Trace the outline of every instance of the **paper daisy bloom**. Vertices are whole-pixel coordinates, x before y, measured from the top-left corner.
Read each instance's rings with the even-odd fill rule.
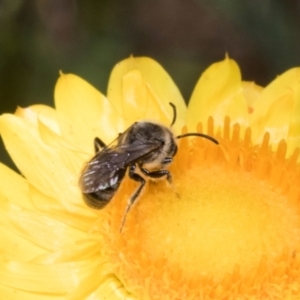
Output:
[[[294,68],[279,76],[265,88],[241,80],[240,70],[235,62],[228,58],[209,67],[202,75],[197,83],[187,108],[175,84],[161,66],[150,58],[130,58],[118,63],[111,73],[106,97],[78,76],[61,74],[55,88],[55,108],[37,104],[27,108],[18,108],[15,114],[3,114],[0,118],[0,133],[6,148],[22,176],[0,164],[1,243],[0,288],[1,299],[27,299],[34,300],[69,299],[176,300],[180,299],[241,300],[300,300],[300,185],[299,156],[300,136],[300,68]],[[155,182],[147,180],[144,190],[128,214],[122,232],[119,227],[128,201],[139,185],[126,174],[111,201],[101,210],[95,210],[85,204],[79,185],[80,175],[85,165],[95,155],[93,140],[97,136],[108,145],[136,121],[150,120],[171,128],[174,112],[168,102],[175,104],[177,115],[176,121],[172,128],[175,136],[187,132],[203,133],[218,139],[219,145],[197,136],[178,140],[178,151],[169,169],[173,179],[172,185],[165,179]]]

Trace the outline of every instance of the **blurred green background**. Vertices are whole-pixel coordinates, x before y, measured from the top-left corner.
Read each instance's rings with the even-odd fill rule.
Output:
[[[157,60],[171,75],[181,90],[184,98],[188,100],[196,81],[207,66],[216,61],[222,60],[226,52],[239,63],[244,79],[254,81],[261,85],[265,85],[287,69],[300,64],[300,0],[253,0],[249,1],[231,0],[145,0],[141,1],[133,0],[122,1],[112,0],[0,0],[0,113],[14,111],[18,105],[24,107],[36,103],[45,103],[53,106],[53,90],[59,71],[75,73],[84,78],[105,93],[109,75],[112,68],[116,63],[132,54],[136,56],[149,56]],[[0,148],[0,161],[12,165],[1,143]]]

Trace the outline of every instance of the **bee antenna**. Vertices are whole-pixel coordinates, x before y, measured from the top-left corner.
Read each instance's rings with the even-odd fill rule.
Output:
[[[179,135],[176,138],[178,139],[190,136],[196,136],[205,138],[215,143],[215,144],[219,144],[219,142],[217,140],[210,136],[205,134],[199,133],[185,133],[187,134]],[[172,102],[169,102],[169,103],[173,110],[173,119],[170,126],[173,126],[176,121],[177,116],[177,112],[176,107]]]
[[[176,120],[177,116],[176,106],[172,103],[170,101],[169,103],[173,110],[173,118],[172,122],[170,126],[173,126]]]
[[[219,144],[219,142],[215,139],[212,137],[208,135],[200,133],[187,133],[185,134],[176,136],[177,140],[178,139],[190,136],[196,136],[205,138],[215,143],[215,144]]]

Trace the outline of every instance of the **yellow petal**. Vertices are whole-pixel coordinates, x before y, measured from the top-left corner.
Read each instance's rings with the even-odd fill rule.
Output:
[[[88,259],[89,260],[93,260],[95,263],[95,269],[96,267],[96,262],[98,262],[101,257],[100,248],[101,246],[98,240],[90,238],[85,238],[75,241],[77,242],[70,243],[65,245],[60,249],[53,252],[46,253],[36,256],[33,260],[29,261],[33,263],[44,264],[53,264],[69,262],[76,261],[80,261]],[[98,271],[99,273],[99,268]]]
[[[39,120],[46,124],[51,130],[57,134],[60,134],[60,130],[57,118],[57,114],[54,108],[44,105],[33,105],[31,106],[26,108],[22,108],[18,107],[15,113],[15,115],[28,120],[32,122],[37,125],[38,121]]]
[[[84,153],[78,152],[78,148],[74,145],[69,144],[61,135],[57,116],[57,112],[53,108],[43,105],[35,105],[25,108],[20,108],[20,107],[16,110],[15,115],[24,119],[25,119],[39,128],[39,133],[41,138],[44,143],[50,146],[57,147],[64,147],[71,150],[76,151],[78,154],[83,156],[86,161],[90,156]]]
[[[46,241],[47,245],[51,243],[44,238],[44,234],[51,239],[52,235],[52,241],[59,242],[59,236],[51,234],[55,232],[54,227],[60,232],[64,234],[61,226],[61,222],[54,221],[54,218],[58,219],[57,215],[62,208],[55,206],[55,201],[48,199],[43,194],[39,194],[33,187],[30,187],[25,179],[5,166],[0,163],[0,189],[1,193],[0,200],[0,206],[3,214],[0,219],[1,239],[0,251],[4,257],[22,261],[28,261],[32,260],[36,257],[46,253],[46,248],[34,238],[42,237],[42,242]],[[81,225],[80,232],[89,228],[89,221],[84,227],[82,220],[77,217],[76,223],[71,223],[73,215],[65,212],[66,217],[59,220],[74,225],[69,228],[76,228],[76,226]],[[51,227],[49,222],[45,223],[47,219],[35,212],[37,207],[43,208],[46,212],[53,219]],[[62,235],[62,239],[65,243],[68,239]],[[41,234],[37,234],[37,229],[42,230]],[[29,237],[33,234],[34,240]],[[58,227],[53,225],[58,223]],[[46,227],[42,228],[44,224]],[[51,207],[54,211],[50,210]]]
[[[74,241],[85,238],[86,237],[85,233],[62,222],[53,219],[51,215],[49,215],[25,209],[9,203],[1,203],[1,208],[5,213],[1,219],[1,225],[6,228],[10,228],[10,231],[38,246],[49,251],[55,251],[63,248],[69,244],[74,244]],[[27,251],[26,247],[23,251]]]
[[[0,253],[2,258],[7,259],[14,259],[12,260],[27,262],[40,255],[45,253],[46,251],[45,249],[28,240],[26,237],[19,235],[19,232],[12,231],[8,224],[1,220],[0,223],[1,224],[0,229],[1,242],[0,249]]]
[[[255,103],[253,103],[253,112],[251,115],[251,125],[253,141],[256,143],[261,142],[266,131],[270,133],[270,145],[278,145],[281,139],[287,139],[289,131],[289,127],[292,115],[295,111],[296,103],[297,103],[296,99],[299,95],[300,81],[300,68],[294,68],[277,77],[274,81],[265,88]]]
[[[76,151],[74,147],[67,143],[65,139],[61,135],[59,125],[57,120],[57,116],[56,111],[52,108],[47,106],[41,105],[34,105],[23,109],[23,108],[18,107],[15,113],[15,115],[22,118],[31,123],[39,129],[39,134],[41,138],[44,143],[50,146],[63,146],[69,149]]]
[[[33,206],[28,196],[29,189],[26,180],[21,176],[4,165],[0,163],[0,190],[2,195],[1,199],[5,198],[11,202],[22,207],[32,209]]]
[[[158,121],[167,125],[171,124],[173,117],[173,111],[168,102],[172,102],[177,108],[177,120],[174,126],[175,132],[181,132],[181,129],[184,124],[184,119],[186,111],[186,107],[183,99],[178,89],[170,77],[160,65],[152,59],[145,57],[138,58],[130,57],[116,65],[111,74],[108,87],[108,98],[114,105],[125,119],[127,128],[136,120],[147,119]]]
[[[122,125],[122,121],[117,112],[106,98],[101,93],[88,83],[79,77],[72,74],[61,74],[61,75],[57,82],[55,89],[55,104],[57,109],[59,122],[62,133],[65,139],[82,151],[89,153],[93,150],[93,138],[98,137],[106,143],[110,143],[114,138],[118,136],[119,131],[118,128]]]
[[[258,85],[253,82],[249,82],[243,81],[242,83],[242,87],[244,96],[247,103],[248,108],[248,112],[251,113],[253,112],[253,104],[258,98],[262,92],[264,88]]]
[[[101,284],[98,288],[95,293],[88,298],[90,300],[97,300],[101,297],[103,297],[112,300],[137,300],[137,298],[133,296],[132,296],[126,291],[121,282],[117,283],[117,278],[108,278],[108,279],[101,283]]]
[[[63,205],[69,205],[74,202],[82,205],[81,202],[80,192],[78,186],[78,178],[82,165],[82,161],[74,152],[64,148],[54,148],[44,144],[39,135],[39,129],[35,126],[27,121],[13,115],[5,114],[0,117],[0,131],[6,148],[10,155],[21,172],[28,180],[32,185],[50,197],[59,199]]]
[[[64,300],[66,299],[65,295],[52,295],[52,296],[48,294],[34,293],[13,288],[9,286],[4,285],[0,283],[0,294],[2,299],[9,300],[14,300],[18,299],[27,300]]]
[[[187,120],[187,125],[190,131],[194,131],[199,121],[202,122],[204,128],[204,132],[206,132],[208,118],[212,116],[217,129],[223,126],[225,116],[229,116],[232,124],[239,123],[242,129],[249,125],[248,120],[248,115],[247,104],[242,90],[240,70],[236,62],[226,57],[224,61],[213,64],[203,73],[194,90],[188,107]]]
[[[294,101],[295,99],[294,108],[291,117],[289,129],[287,141],[288,145],[288,155],[292,153],[293,152],[295,148],[300,147],[300,85],[298,85],[295,91],[295,95]]]
[[[66,295],[71,292],[86,275],[86,273],[92,266],[92,261],[86,261],[48,265],[42,265],[30,263],[26,263],[11,261],[0,261],[0,272],[1,284],[8,286],[14,289],[31,292],[32,293],[39,293],[43,296],[46,295],[54,297],[57,296]],[[0,295],[1,293],[1,285],[0,287]]]
[[[91,300],[105,299],[114,300],[136,300],[136,297],[131,296],[125,289],[122,284],[115,275],[114,275],[107,271],[110,269],[103,265],[96,265],[95,270],[91,271],[87,278],[81,282],[80,286],[76,289],[75,289],[71,295],[69,295],[69,299],[78,300],[84,299]]]

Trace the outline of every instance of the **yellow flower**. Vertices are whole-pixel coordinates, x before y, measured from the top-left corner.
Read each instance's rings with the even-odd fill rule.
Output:
[[[42,105],[36,105],[0,116],[0,132],[6,147],[23,177],[0,164],[1,245],[0,288],[1,299],[120,299],[124,300],[187,299],[295,300],[300,298],[300,174],[298,161],[300,141],[300,68],[291,69],[277,78],[265,88],[242,80],[237,64],[228,58],[211,66],[204,72],[196,86],[187,109],[177,88],[163,69],[151,59],[131,57],[115,66],[109,82],[107,98],[77,76],[61,74],[55,89],[55,109]],[[149,119],[170,126],[173,116],[169,101],[177,107],[177,119],[172,129],[176,135],[185,132],[202,132],[217,138],[219,146],[199,137],[191,137],[180,140],[178,152],[170,168],[173,178],[172,186],[165,180],[147,183],[146,189],[128,215],[122,233],[119,232],[121,220],[128,200],[138,185],[126,175],[114,197],[103,210],[93,210],[85,205],[78,183],[83,166],[94,154],[93,139],[98,137],[108,144],[135,121]]]

